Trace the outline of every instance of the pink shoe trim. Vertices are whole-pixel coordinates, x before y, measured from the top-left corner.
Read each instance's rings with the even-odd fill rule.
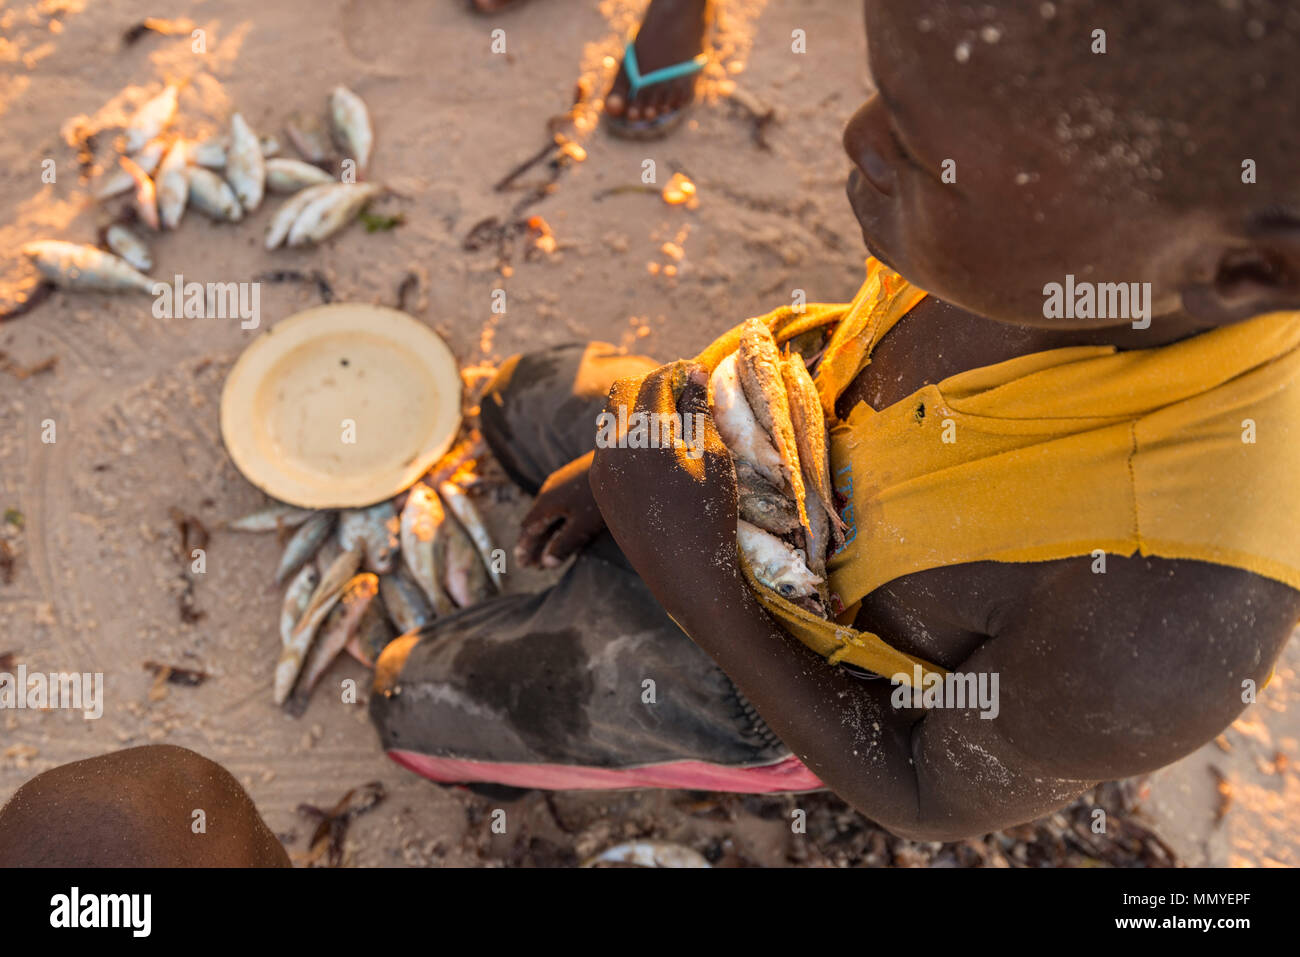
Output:
[[[825,785],[800,761],[792,755],[772,765],[744,768],[687,760],[623,769],[612,769],[550,764],[521,764],[499,763],[431,756],[415,752],[394,749],[388,752],[389,757],[404,767],[426,778],[443,783],[494,783],[513,787],[552,790],[610,790],[634,788],[664,788],[761,794],[821,790]]]

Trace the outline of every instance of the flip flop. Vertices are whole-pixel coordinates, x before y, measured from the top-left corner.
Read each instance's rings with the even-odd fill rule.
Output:
[[[629,105],[647,87],[697,73],[708,63],[708,54],[702,53],[689,60],[645,74],[641,73],[633,41],[629,42],[625,49],[623,68],[628,80],[628,91],[626,99]],[[681,122],[690,104],[649,120],[629,121],[622,117],[607,116],[610,133],[623,138],[637,140],[657,139],[665,136]]]

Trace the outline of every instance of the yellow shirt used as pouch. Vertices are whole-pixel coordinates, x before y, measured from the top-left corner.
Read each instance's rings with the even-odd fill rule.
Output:
[[[1199,560],[1240,568],[1300,588],[1300,387],[1300,312],[1273,313],[1157,348],[1120,352],[1108,345],[1054,349],[959,373],[878,411],[861,402],[842,422],[834,419],[835,400],[866,365],[876,344],[925,294],[872,258],[866,282],[851,304],[784,308],[764,317],[779,344],[821,326],[834,326],[815,379],[831,429],[832,480],[846,499],[847,545],[829,562],[831,585],[852,613],[862,598],[887,581],[925,569],[977,561],[1030,562],[1105,553]],[[793,635],[834,662],[847,661],[885,676],[944,670],[892,648],[875,635],[818,618],[759,586],[744,567],[760,599]],[[738,345],[739,326],[709,346],[697,359],[710,370]]]

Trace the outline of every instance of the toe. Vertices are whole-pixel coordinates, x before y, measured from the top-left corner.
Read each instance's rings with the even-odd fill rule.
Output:
[[[644,91],[640,97],[643,112],[649,120],[662,113],[661,90],[659,87],[653,87]]]
[[[625,71],[620,67],[606,97],[606,111],[614,116],[621,116],[627,111],[630,98],[628,94],[629,84]]]
[[[672,100],[671,89],[667,87],[656,92],[653,104],[658,116],[665,116],[674,112],[675,106]]]
[[[682,106],[682,100],[680,86],[680,82],[674,82],[666,85],[659,98],[659,108],[662,113],[674,112]]]
[[[674,83],[670,95],[673,108],[680,109],[691,103],[694,98],[696,83],[696,77],[692,76]]]

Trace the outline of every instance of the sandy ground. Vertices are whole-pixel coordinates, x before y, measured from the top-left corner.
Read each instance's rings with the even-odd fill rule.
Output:
[[[523,214],[544,216],[559,243],[556,252],[525,256],[520,242],[505,269],[495,250],[464,250],[468,231],[490,215],[508,219],[522,192],[493,192],[492,184],[546,143],[546,119],[569,109],[580,81],[599,92],[640,2],[539,0],[493,22],[469,15],[461,0],[313,0],[312,4],[201,0],[148,10],[124,0],[51,0],[0,5],[0,300],[10,300],[32,277],[16,247],[37,237],[91,241],[108,214],[90,202],[84,173],[115,161],[113,142],[124,119],[166,79],[186,78],[180,130],[195,136],[217,129],[236,108],[259,130],[278,134],[291,110],[320,110],[331,87],[344,82],[367,100],[378,131],[371,176],[401,193],[376,208],[406,218],[397,230],[368,234],[357,225],[316,250],[266,253],[260,243],[273,203],[239,226],[217,226],[191,213],[178,231],[154,242],[155,275],[210,281],[248,280],[268,268],[321,269],[340,298],[391,304],[408,272],[419,278],[406,308],[445,337],[464,367],[491,364],[522,348],[596,337],[664,358],[694,353],[720,330],[805,288],[812,301],[847,299],[859,283],[862,249],[841,189],[847,165],[838,145],[841,127],[868,89],[859,14],[839,0],[727,0],[705,101],[671,140],[646,147],[584,130],[587,159],[562,172],[555,189]],[[907,851],[847,857],[798,845],[781,802],[667,793],[531,796],[509,803],[507,835],[489,833],[490,800],[420,781],[383,758],[363,708],[318,696],[303,719],[288,718],[270,703],[279,596],[266,585],[278,556],[274,538],[215,533],[192,600],[204,617],[183,624],[173,505],[214,527],[264,502],[228,462],[218,435],[218,399],[225,372],[255,334],[231,320],[155,320],[145,298],[60,293],[26,317],[0,327],[0,350],[23,367],[57,355],[54,370],[22,379],[0,371],[0,508],[22,514],[4,530],[19,552],[11,584],[0,584],[0,648],[33,670],[104,671],[108,706],[98,722],[59,711],[0,715],[0,802],[37,771],[92,754],[156,741],[189,746],[223,763],[246,785],[271,827],[300,855],[311,830],[298,804],[330,805],[349,787],[382,780],[390,797],[351,828],[346,859],[355,864],[571,863],[620,837],[656,835],[686,842],[725,863],[909,863]],[[1142,784],[1142,813],[1184,861],[1250,865],[1300,864],[1300,706],[1294,642],[1265,696],[1222,739]],[[645,159],[656,160],[660,185],[678,168],[698,182],[699,208],[670,207],[637,187]],[[194,54],[189,36],[120,39],[143,14],[188,18],[205,31],[206,53]],[[779,113],[761,150],[744,112],[718,93],[726,76]],[[319,300],[309,286],[263,285],[263,316],[267,325]],[[202,669],[213,676],[199,688],[169,686],[158,700],[145,660]],[[864,823],[832,798],[815,798],[828,844]],[[511,521],[525,503],[506,501],[491,517],[500,541],[513,541]],[[74,145],[81,133],[99,131],[85,170]],[[509,313],[494,317],[489,296],[497,286],[508,290]],[[504,28],[508,52],[491,54],[489,30]],[[808,32],[808,55],[790,52],[794,28]],[[57,182],[42,182],[43,159],[56,160]],[[43,420],[55,420],[57,441],[41,443]],[[365,686],[365,671],[350,661],[338,666]]]

